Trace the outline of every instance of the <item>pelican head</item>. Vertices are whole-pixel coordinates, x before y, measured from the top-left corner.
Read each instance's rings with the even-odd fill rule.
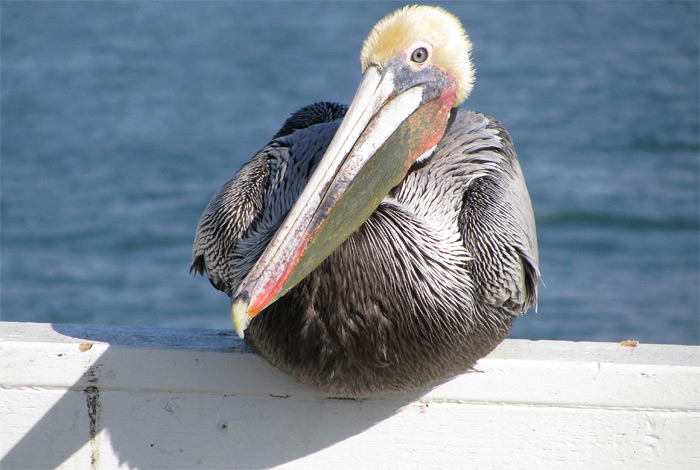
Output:
[[[364,42],[360,58],[363,73],[371,66],[384,67],[389,61],[402,55],[409,57],[422,46],[428,51],[422,67],[433,66],[443,71],[455,80],[457,87],[456,97],[453,106],[458,106],[467,98],[473,88],[474,71],[470,56],[472,45],[468,36],[457,18],[441,8],[437,7],[415,5],[407,6],[388,15],[376,25]]]
[[[344,119],[315,171],[271,242],[232,296],[231,315],[237,331],[241,337],[250,320],[263,309],[283,295],[312,271],[355,231],[371,215],[393,187],[400,183],[416,160],[431,153],[444,134],[451,110],[468,97],[473,85],[473,70],[470,59],[471,44],[459,21],[440,7],[410,6],[392,13],[378,23],[365,41],[361,52],[362,79]]]

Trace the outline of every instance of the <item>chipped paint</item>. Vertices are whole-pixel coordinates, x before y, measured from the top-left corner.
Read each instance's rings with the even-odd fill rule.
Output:
[[[87,411],[88,411],[91,460],[90,461],[90,469],[92,470],[97,468],[99,460],[99,446],[96,439],[99,432],[99,416],[100,412],[99,389],[96,385],[90,385],[83,390],[86,396]]]
[[[87,380],[90,385],[83,390],[84,394],[85,392],[88,417],[90,452],[90,469],[94,470],[98,468],[99,458],[99,444],[97,440],[97,436],[100,430],[99,420],[100,414],[100,391],[97,385],[99,380],[96,374],[100,367],[98,366],[89,368],[86,374]]]

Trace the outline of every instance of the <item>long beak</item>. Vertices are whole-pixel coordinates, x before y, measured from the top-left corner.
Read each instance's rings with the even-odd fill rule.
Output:
[[[311,272],[368,219],[391,189],[400,183],[415,160],[438,144],[444,132],[454,94],[453,87],[447,93],[435,91],[435,87],[408,76],[416,83],[407,83],[405,70],[386,67],[382,73],[375,67],[369,67],[364,74],[352,103],[321,161],[273,239],[233,296],[231,312],[234,325],[241,338],[251,318],[287,292]]]

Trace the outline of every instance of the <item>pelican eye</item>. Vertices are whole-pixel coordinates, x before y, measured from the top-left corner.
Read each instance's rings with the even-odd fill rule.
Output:
[[[419,64],[423,63],[427,60],[428,56],[428,52],[426,48],[424,47],[417,47],[413,52],[411,56],[411,61],[412,61]]]

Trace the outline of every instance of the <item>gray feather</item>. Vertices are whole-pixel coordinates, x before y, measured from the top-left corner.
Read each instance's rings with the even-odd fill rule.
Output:
[[[539,271],[534,215],[510,136],[499,123],[481,114],[459,110],[434,153],[418,162],[365,223],[298,285],[251,320],[244,339],[269,362],[304,382],[325,390],[352,395],[402,390],[419,387],[471,367],[505,338],[515,317],[536,304]],[[230,295],[260,256],[302,190],[337,129],[340,110],[319,103],[292,116],[274,140],[217,193],[203,215],[196,235],[192,270],[206,272],[213,284]]]

